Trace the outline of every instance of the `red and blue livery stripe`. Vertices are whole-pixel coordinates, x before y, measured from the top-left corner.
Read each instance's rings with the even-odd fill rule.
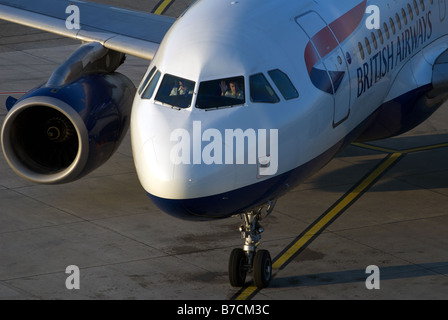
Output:
[[[367,0],[365,0],[349,11],[322,29],[313,36],[308,43],[305,49],[305,61],[308,73],[313,84],[319,89],[325,92],[332,94],[336,93],[342,80],[346,73],[339,71],[323,70],[315,66],[322,61],[334,50],[353,33],[362,21],[366,8]]]

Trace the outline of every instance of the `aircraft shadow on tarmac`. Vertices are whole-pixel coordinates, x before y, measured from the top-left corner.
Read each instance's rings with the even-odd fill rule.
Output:
[[[393,179],[383,178],[368,192],[406,191],[411,190],[448,188],[448,167],[445,162],[448,156],[448,134],[437,134],[435,135],[430,135],[407,137],[401,137],[370,143],[367,145],[378,146],[389,149],[396,152],[405,154],[405,157],[392,168],[392,172],[387,175]],[[366,174],[370,172],[381,160],[387,156],[388,152],[370,149],[353,145],[347,148],[334,158],[350,161],[350,158],[372,155],[375,156],[359,160],[355,163],[336,169],[328,170],[324,170],[309,181],[313,189],[332,192],[345,192],[347,189],[347,183],[356,183]],[[417,151],[417,148],[428,147],[422,151]],[[441,144],[446,144],[446,146],[440,147]],[[404,183],[395,183],[398,180]]]
[[[270,287],[275,288],[307,287],[338,284],[357,283],[364,283],[370,274],[364,269],[360,269],[356,270],[351,270],[313,274],[285,277],[277,277],[272,280]],[[446,275],[448,272],[448,262],[436,262],[432,263],[428,263],[415,265],[407,265],[380,267],[380,277],[381,281],[386,280],[392,280],[412,278],[439,275]]]

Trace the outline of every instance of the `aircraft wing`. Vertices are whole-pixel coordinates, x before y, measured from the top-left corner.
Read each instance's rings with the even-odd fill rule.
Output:
[[[110,6],[82,1],[52,0],[0,0],[0,19],[57,34],[71,38],[89,42],[95,41],[101,43],[104,47],[145,59],[151,60],[163,38],[176,19],[144,12],[134,11]],[[73,12],[66,13],[66,9],[70,4],[79,7],[80,29],[67,29],[66,22]]]

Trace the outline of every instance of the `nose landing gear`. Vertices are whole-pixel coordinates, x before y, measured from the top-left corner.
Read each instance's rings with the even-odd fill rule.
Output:
[[[242,287],[245,283],[247,273],[253,272],[253,277],[255,285],[260,289],[268,286],[272,276],[272,262],[270,254],[267,250],[256,250],[261,240],[261,235],[263,228],[259,223],[262,219],[263,207],[255,211],[248,212],[240,215],[243,223],[240,227],[241,237],[246,240],[243,249],[235,248],[230,255],[229,266],[229,276],[230,284],[234,287]],[[266,208],[266,216],[272,212],[276,202],[277,201],[269,202]]]

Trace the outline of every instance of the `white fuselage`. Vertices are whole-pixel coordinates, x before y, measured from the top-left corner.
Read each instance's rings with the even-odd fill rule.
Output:
[[[417,88],[431,83],[431,61],[447,48],[446,22],[437,1],[394,1],[370,1],[352,0],[336,1],[266,1],[248,0],[242,1],[215,0],[197,2],[170,29],[150,66],[134,102],[131,123],[132,144],[138,176],[144,189],[157,202],[175,202],[174,216],[184,209],[187,215],[205,217],[223,217],[260,206],[263,201],[272,200],[323,166],[345,145],[354,139],[367,119],[384,103]],[[206,84],[215,85],[214,80],[240,79],[244,95],[242,102],[205,109],[202,104]],[[166,75],[188,81],[191,98],[186,105],[179,106],[161,102],[158,95]],[[365,9],[371,3],[377,5],[381,13],[381,28],[388,25],[389,35],[381,29],[382,39],[377,30],[369,30],[365,24]],[[297,96],[285,95],[271,73],[274,69],[286,75],[297,91]],[[402,7],[406,12],[408,21],[399,30],[395,14],[402,16]],[[244,148],[238,150],[238,140],[234,135],[246,134]],[[154,88],[151,96],[142,97],[148,85],[147,76]],[[417,40],[411,41],[408,33],[416,30]],[[389,18],[394,19],[395,33],[391,29]],[[413,18],[409,17],[408,2],[413,10]],[[151,81],[158,71],[158,81]],[[271,97],[261,97],[265,90]],[[414,58],[426,54],[428,59]],[[420,13],[415,13],[414,2]],[[162,209],[170,210],[168,204]],[[267,151],[263,152],[264,141]]]

